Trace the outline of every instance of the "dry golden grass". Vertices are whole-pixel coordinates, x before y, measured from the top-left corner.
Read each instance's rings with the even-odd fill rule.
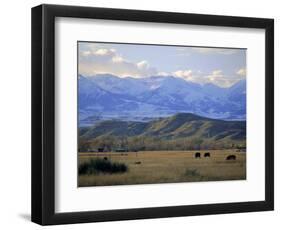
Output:
[[[196,151],[151,151],[120,153],[79,153],[79,164],[90,160],[99,157],[101,158],[106,157],[113,162],[125,163],[129,168],[128,172],[112,174],[101,174],[79,175],[78,180],[78,186],[95,186],[118,185],[143,184],[158,183],[192,182],[199,181],[241,180],[246,179],[246,153],[239,153],[234,150],[210,150],[204,151],[200,150],[201,158],[195,158],[194,155]],[[232,154],[236,156],[236,160],[232,161],[225,160],[227,156]],[[210,152],[211,156],[210,158],[206,158],[202,157],[205,152]],[[141,162],[140,164],[136,164],[136,162]]]

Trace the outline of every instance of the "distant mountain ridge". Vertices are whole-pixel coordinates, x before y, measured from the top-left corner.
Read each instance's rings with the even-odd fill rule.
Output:
[[[229,88],[221,88],[215,85],[211,84],[202,85],[186,81],[182,79],[171,76],[155,76],[144,78],[120,78],[116,76],[108,74],[100,74],[89,77],[79,76],[78,84],[79,90],[79,120],[81,124],[86,123],[93,117],[100,117],[100,120],[105,120],[123,117],[123,120],[129,121],[131,120],[135,121],[144,118],[149,118],[166,117],[178,113],[192,113],[207,117],[220,119],[233,120],[244,120],[246,117],[246,81],[242,80]]]
[[[215,141],[244,141],[246,137],[246,121],[227,121],[216,119],[207,118],[189,113],[180,113],[172,116],[148,122],[141,122],[127,121],[113,120],[103,121],[90,127],[84,127],[80,128],[79,137],[85,140],[90,140],[96,138],[105,138],[110,136],[121,137],[155,137],[162,140],[173,140],[185,138]]]

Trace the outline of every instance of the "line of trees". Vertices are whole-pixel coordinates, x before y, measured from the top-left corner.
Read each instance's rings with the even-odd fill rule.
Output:
[[[168,150],[184,150],[217,149],[226,149],[237,148],[246,146],[246,140],[241,141],[225,140],[223,139],[215,141],[214,140],[198,138],[182,138],[165,140],[155,137],[147,137],[141,136],[135,137],[119,136],[121,137],[113,136],[107,136],[105,137],[101,137],[89,140],[81,139],[79,141],[79,152],[97,151],[99,148],[103,148],[106,151],[114,151],[117,149],[122,149],[126,151],[145,151]]]

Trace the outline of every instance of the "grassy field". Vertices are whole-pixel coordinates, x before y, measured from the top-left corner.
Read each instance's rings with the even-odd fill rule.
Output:
[[[120,153],[79,153],[78,157],[79,165],[84,164],[91,161],[91,159],[102,159],[106,158],[108,162],[119,163],[124,164],[128,167],[128,171],[120,173],[91,173],[78,175],[78,186],[96,186],[119,185],[140,184],[163,183],[188,182],[205,181],[236,180],[242,180],[246,179],[246,153],[240,153],[233,150],[183,151],[151,151]],[[226,157],[232,154],[236,156],[236,160],[227,161]],[[205,159],[202,155],[206,152],[210,152],[211,156]],[[201,158],[195,158],[194,155],[196,151],[201,153]]]

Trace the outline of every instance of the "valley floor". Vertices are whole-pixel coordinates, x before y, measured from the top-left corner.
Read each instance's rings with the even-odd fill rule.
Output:
[[[238,152],[234,149],[230,150],[182,151],[147,151],[118,153],[114,152],[100,153],[79,153],[78,158],[80,165],[93,159],[100,159],[112,162],[124,163],[128,168],[128,172],[118,173],[97,173],[78,175],[78,187],[89,186],[125,185],[140,184],[167,183],[184,182],[212,181],[233,180],[246,180],[246,153],[242,152]],[[236,155],[236,160],[225,160],[230,155]],[[201,158],[195,158],[195,152],[201,152]],[[204,157],[205,152],[210,152],[210,157]]]

